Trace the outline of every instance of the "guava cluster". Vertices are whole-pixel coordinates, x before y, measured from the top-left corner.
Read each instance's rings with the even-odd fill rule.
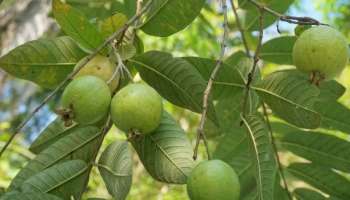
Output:
[[[116,69],[116,66],[105,56],[98,55],[86,64],[64,90],[61,99],[61,104],[60,113],[68,126],[74,122],[83,125],[95,125],[105,121],[109,113],[114,124],[120,129],[127,133],[134,133],[147,135],[152,133],[160,124],[163,109],[162,98],[153,88],[144,83],[133,83],[126,86],[121,89],[112,97],[112,92],[118,88],[119,82],[119,76],[114,77]],[[240,186],[238,177],[233,168],[224,162],[219,160],[212,160],[208,161],[204,161],[195,167],[188,178],[187,185],[188,196],[193,200],[238,200],[240,195]],[[85,57],[81,62],[84,62]]]
[[[151,87],[143,83],[136,83],[130,84],[120,90],[112,97],[112,92],[116,90],[119,84],[119,77],[116,71],[116,65],[111,62],[108,57],[98,55],[88,62],[78,73],[65,89],[62,95],[60,113],[69,126],[73,122],[85,125],[90,125],[95,124],[105,119],[109,113],[116,126],[127,133],[134,131],[138,133],[145,134],[150,133],[156,129],[160,122],[163,109],[162,103],[162,99],[158,93]],[[85,57],[81,62],[84,62]]]
[[[328,26],[321,26],[307,27],[304,29],[299,26],[296,29],[296,34],[298,37],[293,49],[293,60],[296,67],[301,71],[310,74],[311,79],[313,83],[319,84],[320,81],[324,80],[328,80],[332,79],[341,74],[348,62],[349,58],[349,49],[348,44],[346,39],[340,32],[333,28]]]

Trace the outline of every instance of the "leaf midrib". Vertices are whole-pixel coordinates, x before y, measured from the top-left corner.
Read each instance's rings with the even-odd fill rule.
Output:
[[[244,123],[248,130],[251,140],[253,143],[253,145],[255,153],[255,158],[257,162],[258,170],[258,184],[260,189],[258,189],[258,191],[262,200],[264,199],[263,190],[262,188],[263,186],[262,182],[261,167],[260,159],[258,158],[259,152],[255,139],[254,134],[250,126],[250,125],[244,117],[241,117]]]
[[[88,170],[89,166],[85,166],[83,169],[79,170],[79,171],[68,178],[60,182],[55,185],[54,185],[46,191],[43,193],[48,193],[57,188],[72,180],[77,177],[81,175]]]
[[[283,145],[290,146],[294,146],[298,148],[304,149],[305,151],[309,151],[313,153],[322,155],[326,157],[331,158],[335,160],[339,161],[343,163],[347,163],[350,164],[349,160],[343,159],[339,157],[333,156],[331,154],[327,154],[326,152],[321,151],[317,151],[317,149],[306,148],[308,147],[306,146],[305,146],[295,143],[283,141],[279,142]]]
[[[171,158],[167,153],[161,146],[162,145],[159,145],[153,137],[154,136],[149,136],[152,141],[156,146],[164,155],[181,173],[186,177],[187,177],[186,173],[180,168],[182,167],[177,166],[177,165]]]
[[[191,101],[191,105],[195,105],[196,106],[196,110],[201,110],[201,105],[198,104],[194,98],[190,95],[189,94],[186,90],[181,87],[175,82],[171,79],[167,77],[167,76],[144,63],[131,59],[128,61],[130,61],[145,67],[145,68],[154,72],[161,77],[162,77],[168,81],[177,88],[184,94],[185,94],[187,98]]]

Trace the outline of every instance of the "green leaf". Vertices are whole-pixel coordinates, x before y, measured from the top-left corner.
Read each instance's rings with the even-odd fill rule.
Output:
[[[130,59],[130,62],[135,65],[143,80],[157,90],[159,94],[172,103],[176,105],[190,110],[199,113],[202,111],[203,94],[206,87],[206,82],[201,75],[190,63],[183,59],[179,58],[173,58],[171,54],[157,51],[152,51],[139,55],[132,59]],[[215,112],[211,104],[208,111],[209,117],[212,121],[216,122]]]
[[[194,162],[192,158],[193,154],[192,146],[185,133],[168,113],[164,112],[160,125],[153,133],[136,137],[131,141],[143,164],[146,169],[153,178],[159,181],[168,183],[179,184],[185,184],[188,176],[194,166]]]
[[[62,199],[56,196],[49,194],[38,192],[26,192],[22,193],[18,192],[11,192],[7,194],[6,194],[0,198],[0,200],[62,200]]]
[[[329,101],[327,102],[320,102],[315,105],[316,109],[321,115],[322,116],[321,127],[332,130],[341,131],[345,133],[350,134],[350,125],[349,121],[350,117],[350,109],[345,106],[335,101]]]
[[[106,185],[108,191],[115,199],[122,200],[126,199],[127,196],[131,187],[132,181],[132,155],[127,142],[116,141],[111,144],[105,149],[100,158],[98,164],[98,168],[103,179]]]
[[[59,0],[54,0],[52,6],[53,14],[57,22],[60,26],[63,31],[69,36],[73,38],[84,50],[88,51],[92,51],[98,47],[103,43],[103,38],[95,26],[90,23],[83,13],[67,4],[63,3]]]
[[[326,198],[321,194],[313,190],[308,189],[304,188],[298,188],[294,190],[293,195],[299,200],[326,200]]]
[[[64,136],[68,135],[76,130],[76,128],[71,127],[67,127],[64,125],[64,121],[58,117],[45,128],[39,135],[31,145],[29,148],[29,150],[36,154],[40,153],[42,151],[48,147],[50,146],[61,138],[66,137]]]
[[[239,8],[244,10],[245,15],[242,19],[243,25],[245,30],[251,31],[258,30],[259,28],[259,11],[257,7],[248,0],[239,0]],[[280,13],[285,13],[288,9],[294,2],[294,0],[286,0],[282,1],[278,0],[255,0],[268,8]],[[269,13],[265,12],[264,15],[263,22],[264,28],[265,28],[273,24],[278,18],[275,16]]]
[[[300,131],[298,132],[292,132],[288,134],[283,138],[281,142],[282,146],[292,152],[313,162],[314,163],[333,168],[347,172],[350,172],[350,143],[346,141],[333,136],[315,132],[306,132]]]
[[[232,67],[238,66],[237,65],[241,60],[243,58],[247,58],[247,56],[245,52],[241,51],[238,51],[234,53],[227,57],[224,61],[224,63]]]
[[[25,181],[21,186],[21,191],[26,192],[40,192],[53,194],[63,198],[64,199],[71,199],[72,195],[76,199],[80,199],[85,186],[84,182],[88,171],[88,167],[84,161],[78,160],[73,160],[58,164],[53,166],[47,169],[36,174]]]
[[[52,39],[41,39],[32,41],[24,44],[14,49],[7,54],[0,58],[0,67],[10,74],[19,78],[32,81],[45,88],[54,88],[65,79],[68,74],[72,71],[77,62],[87,55],[77,45],[71,38],[65,36]]]
[[[234,95],[239,92],[242,91],[242,87],[238,87],[233,89],[232,87],[228,87],[223,84],[215,84],[223,82],[227,83],[228,82],[234,84],[240,85],[244,85],[244,78],[240,71],[235,68],[235,66],[231,66],[229,65],[223,64],[220,69],[215,79],[215,83],[212,90],[213,92],[213,99],[226,98],[233,95]],[[192,65],[201,74],[203,78],[207,81],[209,80],[212,72],[217,64],[217,61],[209,59],[197,57],[186,57],[182,58],[184,59]]]
[[[221,138],[213,155],[213,158],[222,160],[231,165],[235,170],[239,176],[240,183],[241,187],[241,194],[247,194],[254,187],[256,187],[255,171],[255,167],[254,160],[251,159],[251,155],[250,148],[247,135],[245,129],[241,127],[240,128],[238,123],[235,128],[228,132]]]
[[[304,181],[314,187],[330,195],[333,195],[341,199],[350,199],[350,192],[349,190],[350,186],[350,182],[344,177],[336,173],[330,169],[313,164],[300,163],[296,163],[290,165],[287,169],[290,173]]]
[[[268,130],[261,116],[257,115],[250,115],[242,119],[247,130],[251,147],[252,147],[251,154],[253,157],[256,169],[256,176],[257,182],[258,194],[261,200],[269,200],[273,199],[274,195],[275,182],[277,175],[277,167],[273,151],[271,147],[271,143],[269,135]]]
[[[122,13],[128,16],[128,18],[129,18],[133,17],[136,13],[136,1],[124,0],[119,0],[116,2],[117,1],[112,1],[111,10],[114,10],[112,11]]]
[[[98,150],[98,143],[101,133],[100,129],[93,127],[84,127],[82,128],[77,128],[70,134],[62,138],[43,151],[39,154],[24,167],[16,176],[12,181],[9,189],[12,190],[18,189],[23,182],[30,177],[41,171],[54,165],[68,160],[76,159],[83,160],[90,163],[94,153]]]
[[[146,20],[141,28],[144,32],[150,35],[157,36],[166,37],[171,35],[183,29],[187,26],[199,15],[201,10],[205,3],[205,0],[190,0],[192,1],[184,0],[153,0],[152,4],[148,13],[146,17]],[[146,3],[150,0],[146,0],[145,4]]]
[[[329,81],[321,82],[320,87],[319,85],[320,90],[320,94],[319,99],[322,101],[335,101],[341,97],[342,96],[343,96],[346,91],[346,88],[335,80],[333,80]]]
[[[277,71],[269,75],[259,84],[254,88],[262,99],[269,105],[275,115],[296,126],[301,128],[314,129],[319,127],[320,125],[321,118],[319,114],[313,110],[314,103],[318,100],[319,90],[315,85],[310,84],[308,77],[301,73],[294,70]]]
[[[297,38],[293,36],[283,36],[281,37],[275,38],[266,42],[262,45],[260,56],[263,60],[274,63],[278,64],[282,64],[293,65],[293,60],[292,55],[294,44]]]
[[[105,19],[101,22],[100,29],[102,34],[104,38],[106,38],[110,36],[115,32],[121,28],[127,21],[128,19],[124,14],[118,13],[112,16]]]

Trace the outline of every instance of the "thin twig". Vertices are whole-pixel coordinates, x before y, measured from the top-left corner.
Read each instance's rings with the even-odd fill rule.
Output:
[[[228,34],[228,24],[227,9],[227,5],[226,0],[221,0],[224,17],[224,22],[223,27],[224,31],[222,40],[221,45],[221,51],[215,67],[212,72],[210,77],[208,81],[208,83],[203,95],[203,100],[202,113],[200,121],[200,124],[197,130],[197,134],[196,145],[195,144],[193,159],[195,160],[197,159],[198,151],[200,140],[203,140],[204,144],[206,148],[208,159],[211,159],[209,148],[209,147],[204,130],[204,127],[207,115],[209,98],[215,78],[221,67],[223,62],[224,57],[226,50],[226,41]]]
[[[290,200],[292,200],[293,199],[291,194],[290,194],[288,186],[283,169],[278,153],[278,149],[276,144],[275,139],[273,135],[273,130],[270,121],[267,111],[267,109],[265,104],[263,101],[262,105],[263,109],[263,113],[265,117],[266,122],[269,130],[271,143],[272,143],[273,149],[278,166],[280,175],[282,179],[284,187]]]
[[[278,12],[273,10],[262,4],[254,0],[250,0],[248,1],[257,7],[257,8],[262,9],[267,12],[279,18],[280,21],[282,21],[294,24],[305,25],[328,25],[323,23],[322,23],[317,20],[310,17],[298,17],[294,16],[284,15]]]
[[[128,21],[117,31],[105,40],[103,44],[102,44],[82,62],[77,65],[75,70],[67,76],[65,80],[60,83],[36,108],[32,111],[20,125],[16,128],[14,132],[1,150],[0,153],[0,159],[4,152],[16,136],[27,124],[45,104],[59,92],[82,68],[93,58],[102,50],[116,38],[124,31],[130,27],[136,20],[140,18],[143,13],[148,10],[152,2],[152,0],[150,0],[145,6],[140,13],[134,16]]]
[[[249,58],[251,56],[250,53],[247,41],[245,36],[245,32],[241,24],[241,22],[239,16],[237,12],[237,8],[235,7],[234,0],[230,0],[231,6],[236,19],[237,26],[241,34],[241,38],[245,49],[246,54]]]
[[[263,29],[264,21],[263,23],[264,15],[264,11],[265,10],[261,9],[259,11],[259,36],[257,48],[256,48],[253,60],[253,65],[251,71],[249,72],[247,80],[246,85],[245,95],[243,100],[242,111],[244,117],[245,117],[248,100],[250,89],[250,87],[254,78],[257,66],[260,59],[259,60],[259,56],[262,45],[263,33],[264,35]]]

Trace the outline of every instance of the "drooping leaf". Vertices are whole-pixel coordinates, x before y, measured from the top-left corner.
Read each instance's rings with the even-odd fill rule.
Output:
[[[74,132],[75,128],[71,127],[66,127],[63,120],[59,118],[57,118],[52,122],[39,134],[38,138],[36,138],[29,148],[30,151],[37,154],[39,153],[57,141],[61,138],[64,137],[72,132]],[[74,127],[76,126],[75,124]]]
[[[101,131],[95,127],[81,127],[83,128],[78,128],[73,132],[65,137],[62,138],[43,151],[39,154],[24,167],[16,176],[12,181],[9,189],[14,190],[18,189],[23,182],[30,177],[38,173],[43,170],[56,164],[67,160],[76,159],[83,160],[90,163],[94,153],[98,150],[98,142]]]
[[[325,197],[321,194],[313,190],[308,189],[304,188],[298,188],[293,191],[293,195],[298,199],[296,200],[326,200],[326,197]]]
[[[80,199],[80,198],[85,186],[84,182],[88,171],[88,167],[86,163],[80,160],[73,160],[69,161],[55,165],[36,174],[25,181],[21,186],[21,191],[26,192],[38,192],[49,193],[63,198],[64,199],[71,199],[72,196],[75,199]]]
[[[297,132],[292,132],[288,134],[283,138],[281,142],[282,146],[290,151],[315,163],[333,168],[347,172],[350,172],[350,143],[346,141],[333,136],[315,132],[306,132],[301,131]]]
[[[242,17],[242,22],[244,29],[249,31],[258,30],[259,28],[259,11],[257,7],[249,0],[239,0],[239,8],[244,10],[244,17]],[[260,0],[255,1],[262,4],[262,5],[267,7],[277,12],[281,13],[285,13],[292,4],[293,4],[294,0],[286,0],[282,1],[278,0],[267,0],[269,1],[261,0]],[[265,12],[264,15],[263,22],[264,28],[268,27],[269,26],[279,19],[275,16],[269,13]]]
[[[78,61],[86,55],[71,38],[65,36],[52,39],[41,39],[32,41],[24,44],[14,49],[7,54],[0,58],[0,67],[10,74],[19,78],[32,81],[45,88],[49,88],[51,89],[55,87],[65,79],[67,75],[71,72]]]
[[[247,130],[249,137],[250,144],[252,149],[250,154],[253,156],[254,162],[256,169],[256,175],[257,187],[258,195],[261,200],[268,200],[273,199],[274,195],[274,191],[277,174],[277,166],[275,160],[273,151],[271,147],[271,143],[269,135],[268,130],[264,121],[261,116],[257,115],[249,115],[242,119]]]
[[[62,199],[56,196],[49,194],[38,192],[26,192],[22,193],[18,192],[11,192],[7,194],[6,194],[0,198],[0,200],[62,200]]]
[[[320,115],[313,109],[314,105],[318,98],[320,92],[318,88],[310,83],[307,76],[294,70],[285,70],[273,73],[269,75],[259,84],[254,88],[262,99],[269,105],[275,115],[296,126],[303,128],[314,129],[319,127],[321,119]]]
[[[70,6],[69,4],[63,3],[59,0],[54,0],[52,4],[53,6],[52,11],[53,9],[53,14],[57,22],[60,26],[63,31],[69,36],[73,38],[84,50],[88,51],[92,51],[103,43],[103,39],[102,35],[98,32],[97,27],[91,24],[87,18],[79,10],[75,8]]]
[[[103,179],[106,185],[108,191],[115,199],[122,200],[126,199],[130,189],[132,182],[132,155],[127,142],[116,141],[108,146],[101,155],[98,164],[98,168]]]
[[[260,54],[261,59],[278,64],[284,64],[293,65],[293,60],[292,56],[293,48],[295,42],[297,38],[293,36],[283,36],[281,37],[275,38],[264,43],[262,46]]]
[[[157,90],[159,94],[172,103],[178,106],[197,112],[202,112],[202,104],[204,91],[206,87],[206,82],[201,75],[190,63],[183,59],[179,58],[173,58],[171,54],[157,51],[151,51],[143,54],[139,55],[132,59],[130,59],[130,62],[135,65],[143,80]],[[208,114],[210,119],[215,122],[216,120],[215,112],[213,106],[209,106]]]
[[[336,101],[328,101],[324,102],[320,102],[316,104],[316,110],[321,114],[322,118],[321,123],[321,127],[332,130],[336,130],[341,131],[345,133],[350,134],[350,109],[343,105],[343,104],[339,103]]]
[[[192,158],[193,152],[191,145],[184,132],[175,121],[168,113],[164,112],[159,127],[152,133],[147,135],[143,135],[134,138],[131,142],[138,154],[141,161],[148,172],[154,179],[163,182],[177,184],[185,184],[187,177],[193,168],[194,166],[194,162]]]
[[[148,13],[145,21],[141,29],[146,33],[150,35],[159,36],[164,37],[169,36],[183,29],[187,26],[199,15],[201,10],[205,3],[205,0],[193,0],[189,1],[187,0],[175,0],[177,1],[169,0],[153,0],[152,4]],[[145,3],[146,3],[150,0],[146,0]]]
[[[330,80],[332,81],[321,82],[320,87],[319,85],[320,90],[320,94],[319,99],[322,101],[335,101],[341,97],[342,96],[343,96],[346,91],[346,88],[335,80]]]
[[[295,163],[290,165],[287,169],[290,173],[314,187],[322,191],[327,194],[337,197],[341,199],[350,199],[350,192],[349,190],[350,186],[350,182],[344,177],[338,174],[331,170],[331,169],[314,164],[300,163]]]

